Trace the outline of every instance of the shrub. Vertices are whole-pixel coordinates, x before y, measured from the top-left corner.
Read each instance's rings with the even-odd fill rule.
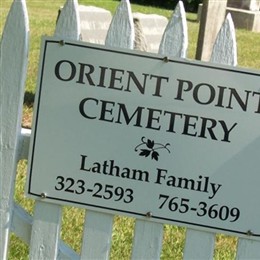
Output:
[[[131,3],[137,3],[135,4],[154,6],[169,9],[173,10],[176,6],[179,1],[180,0],[131,0]],[[198,7],[199,3],[202,3],[202,0],[183,0],[184,6],[186,11],[191,12],[197,12]]]

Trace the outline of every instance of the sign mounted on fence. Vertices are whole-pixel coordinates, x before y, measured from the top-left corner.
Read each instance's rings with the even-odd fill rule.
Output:
[[[104,212],[124,214],[141,218],[149,217],[153,221],[183,225],[203,230],[221,231],[242,236],[250,234],[252,238],[259,239],[260,235],[259,221],[260,217],[260,207],[258,201],[260,194],[259,186],[260,180],[258,157],[260,146],[260,104],[259,73],[235,68],[185,60],[172,60],[156,55],[120,49],[106,48],[102,46],[70,41],[64,42],[54,38],[45,37],[42,44],[41,61],[35,107],[34,122],[28,170],[27,191],[29,196],[55,203],[73,205]]]

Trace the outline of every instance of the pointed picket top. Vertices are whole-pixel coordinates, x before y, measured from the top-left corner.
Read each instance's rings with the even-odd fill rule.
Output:
[[[67,0],[67,1],[63,8],[62,9],[57,22],[56,29],[54,35],[58,37],[62,37],[63,39],[74,40],[79,40],[80,38],[80,21],[78,5],[78,1],[76,0]]]
[[[172,56],[173,57],[185,58],[186,56],[187,49],[188,45],[188,34],[185,9],[184,10],[183,1],[179,1],[178,5],[176,7],[171,19],[165,29],[159,48],[159,54]]]
[[[0,259],[6,259],[7,256],[8,240],[10,232],[13,206],[14,180],[15,180],[17,159],[17,149],[21,128],[21,121],[25,81],[26,77],[29,45],[29,22],[25,0],[14,0],[9,12],[4,28],[0,45]]]
[[[44,254],[44,259],[56,259],[59,252],[58,247],[60,243],[59,241],[59,237],[61,225],[62,208],[60,205],[56,205],[39,201],[36,201],[33,224],[32,226],[30,250],[30,259],[43,259],[42,257]],[[67,0],[66,4],[62,9],[57,23],[55,32],[54,36],[58,37],[64,40],[80,40],[80,20],[79,15],[78,4],[77,0]]]
[[[134,26],[130,3],[129,0],[121,0],[121,2],[118,7],[116,11],[115,15],[114,15],[107,33],[107,36],[105,41],[105,45],[108,46],[123,48],[133,49],[134,45]]]
[[[234,24],[230,13],[228,13],[224,22],[218,34],[215,42],[213,48],[210,61],[211,62],[229,65],[236,66],[237,64],[237,51],[236,38]]]
[[[112,236],[113,222],[114,216],[110,214],[99,213],[92,211],[88,210],[85,219],[84,233],[83,238],[81,254],[81,259],[108,259],[110,254],[110,249],[112,242]],[[105,42],[105,46],[133,49],[134,43],[134,27],[132,14],[130,4],[128,0],[122,0],[120,5],[118,7],[116,13],[113,18],[110,25]],[[98,224],[99,226],[98,231],[96,228]]]

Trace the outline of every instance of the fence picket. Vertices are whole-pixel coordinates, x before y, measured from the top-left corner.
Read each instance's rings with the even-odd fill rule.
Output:
[[[214,233],[198,231],[190,229],[187,229],[185,237],[186,238],[183,258],[188,260],[195,259],[193,260],[200,259],[213,259],[215,240],[215,235]]]
[[[230,15],[227,15],[226,19],[223,24],[218,34],[212,51],[211,58],[211,62],[234,66],[236,65],[237,56],[236,45],[235,32],[233,23]],[[186,233],[186,238],[184,254],[184,259],[212,259],[214,253],[215,235],[214,233],[197,231],[188,229]],[[203,250],[194,250],[197,248],[203,248]]]
[[[30,259],[35,259],[39,260],[48,259],[56,259],[58,252],[58,244],[60,231],[61,211],[61,207],[53,204],[50,204],[39,201],[37,201],[35,206],[33,223],[31,236]]]
[[[16,204],[14,204],[14,209],[11,228],[12,230],[21,240],[27,244],[30,244],[31,236],[32,229],[33,217],[26,212],[23,208]],[[61,260],[67,259],[71,259],[75,260],[79,259],[79,255],[74,252],[71,248],[62,241],[59,241],[59,250],[57,259],[63,259]]]
[[[129,0],[122,0],[118,7],[109,27],[107,34],[106,40],[105,41],[105,45],[108,46],[114,47],[123,48],[133,49],[134,45],[134,26],[130,3]]]
[[[84,233],[81,254],[81,260],[88,259],[109,259],[110,249],[112,237],[113,217],[115,216],[108,214],[98,213],[91,211],[87,211],[85,220]]]
[[[59,16],[59,18],[57,22],[55,31],[54,35],[61,38],[62,39],[79,40],[80,36],[80,22],[78,6],[78,1],[76,0],[67,0]]]
[[[34,220],[32,228],[31,246],[30,255],[31,259],[56,259],[58,254],[59,230],[60,230],[62,209],[61,205],[55,205],[38,201],[36,201],[34,216]],[[55,32],[55,36],[60,37],[62,41],[68,39],[73,40],[79,40],[80,32],[80,25],[78,9],[78,4],[77,0],[67,0],[66,4],[62,10],[59,18],[57,24]]]
[[[135,259],[160,259],[161,249],[162,249],[163,233],[163,224],[160,224],[147,221],[143,220],[136,220],[134,238],[132,250],[132,254],[131,258],[134,260]]]
[[[168,55],[173,57],[186,58],[186,54],[188,45],[188,33],[187,28],[186,15],[182,0],[181,2],[180,0],[179,2],[175,9],[171,19],[168,23],[165,30],[163,35],[161,41],[159,48],[159,53],[163,55]]]
[[[181,58],[186,57],[186,53],[188,42],[186,16],[183,4],[180,0],[173,14],[171,19],[165,29],[159,48],[159,54]],[[133,246],[132,251],[132,259],[138,259],[136,258],[147,259],[159,259],[162,247],[163,233],[163,225],[161,224],[140,220],[136,220]]]
[[[91,211],[87,211],[85,219],[85,223],[83,240],[83,244],[81,252],[81,259],[108,259],[109,257],[113,223],[114,216],[109,214],[98,213]],[[134,27],[130,3],[128,0],[122,0],[118,7],[109,27],[106,38],[105,43],[106,46],[115,47],[128,48],[132,49],[134,45]]]
[[[236,257],[237,260],[241,260],[246,259],[255,260],[260,259],[260,242],[258,241],[251,240],[247,239],[244,239],[240,238],[238,242],[237,252]]]
[[[29,150],[29,145],[31,133],[31,131],[30,129],[22,128],[21,131],[19,138],[18,149],[18,160],[26,159],[28,158]]]
[[[14,204],[13,210],[14,209],[12,220],[12,224],[11,227],[13,232],[23,241],[28,244],[30,243],[31,235],[31,228],[33,220],[33,218],[21,207],[15,203]]]
[[[236,43],[235,30],[233,22],[230,13],[229,13],[226,18],[218,34],[215,42],[213,46],[212,54],[211,55],[210,62],[224,64],[235,66],[237,65],[237,48]]]
[[[18,154],[17,149],[20,133],[21,118],[24,92],[24,86],[26,77],[29,36],[29,23],[25,0],[14,1],[11,7],[5,26],[2,37],[0,49],[0,56],[1,60],[0,65],[0,98],[1,96],[0,108],[0,190],[0,259],[7,259],[8,244],[13,208],[14,182],[16,171],[16,166],[18,159]]]
[[[80,258],[78,254],[64,243],[63,241],[60,241],[59,246],[59,250],[57,258],[57,260],[79,260]]]

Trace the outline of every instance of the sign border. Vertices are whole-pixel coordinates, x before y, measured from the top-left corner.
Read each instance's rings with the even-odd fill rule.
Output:
[[[149,53],[148,55],[141,52],[128,50],[129,49],[119,49],[96,45],[87,43],[72,41],[67,42],[65,41],[61,41],[52,37],[42,37],[42,47],[43,51],[41,54],[41,63],[39,67],[38,86],[38,91],[36,92],[34,109],[35,113],[33,119],[32,143],[30,146],[30,153],[28,167],[30,166],[30,171],[28,171],[27,190],[27,194],[47,201],[45,202],[56,203],[52,201],[61,201],[62,205],[75,204],[84,207],[91,207],[91,209],[98,208],[101,210],[106,210],[116,214],[120,212],[125,213],[134,217],[139,216],[149,218],[151,220],[156,219],[156,222],[163,223],[158,220],[163,220],[170,224],[178,223],[195,227],[200,227],[206,229],[206,230],[211,229],[243,235],[247,237],[250,235],[251,238],[256,237],[260,237],[260,234],[254,234],[256,233],[249,234],[249,231],[244,232],[236,230],[229,229],[194,223],[157,216],[154,215],[148,216],[144,213],[138,213],[130,211],[96,205],[59,198],[49,196],[43,193],[39,194],[32,192],[31,184],[32,180],[34,159],[34,152],[36,148],[37,130],[38,126],[39,112],[40,109],[43,77],[45,68],[45,61],[47,49],[49,44],[59,44],[73,46],[80,48],[91,49],[108,52],[133,56],[147,58],[145,59],[161,60],[167,62],[182,64],[193,66],[225,71],[256,76],[260,76],[260,73],[259,73],[242,68],[236,68],[225,65],[221,65],[204,62],[199,62],[191,60],[174,59]]]

